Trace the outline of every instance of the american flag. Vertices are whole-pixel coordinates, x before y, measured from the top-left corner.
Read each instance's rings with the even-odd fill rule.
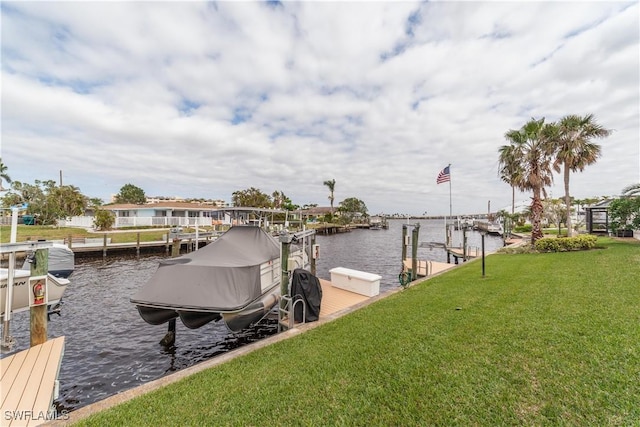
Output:
[[[437,184],[445,183],[450,181],[450,166],[448,166],[439,172],[439,173],[437,177]]]

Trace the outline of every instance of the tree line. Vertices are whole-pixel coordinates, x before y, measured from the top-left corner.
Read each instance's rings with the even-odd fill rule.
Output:
[[[95,224],[97,228],[109,228],[113,221],[113,214],[109,211],[102,209],[103,201],[98,198],[90,198],[81,193],[78,187],[71,185],[59,185],[53,180],[35,180],[34,184],[30,184],[12,180],[5,165],[0,157],[0,186],[6,193],[2,198],[2,206],[6,208],[13,206],[27,205],[26,214],[35,216],[37,224],[46,225],[55,225],[58,220],[66,217],[83,215],[88,208],[94,208],[96,220]],[[237,207],[250,207],[269,208],[292,211],[317,207],[316,203],[302,206],[293,203],[291,199],[281,190],[273,191],[270,195],[254,187],[248,189],[235,191],[232,195],[232,204]],[[129,183],[121,187],[114,199],[115,204],[145,204],[147,198],[143,189],[133,184]],[[366,204],[361,200],[354,197],[350,197],[340,202],[338,209],[341,213],[341,219],[350,221],[357,216],[366,217],[367,211]],[[330,191],[329,200],[331,204],[331,214],[325,219],[334,220],[334,200],[335,180],[330,180],[323,183],[328,186]],[[3,181],[11,185],[11,189],[5,189],[1,186]]]

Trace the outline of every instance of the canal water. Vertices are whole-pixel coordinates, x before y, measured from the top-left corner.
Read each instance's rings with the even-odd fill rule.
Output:
[[[58,411],[71,411],[244,345],[277,333],[277,323],[272,316],[240,334],[230,333],[222,323],[210,323],[196,330],[190,330],[177,321],[176,344],[168,349],[159,344],[166,331],[166,325],[154,326],[144,322],[128,299],[152,276],[162,256],[146,256],[142,257],[109,257],[105,260],[79,260],[65,294],[62,315],[53,317],[49,323],[49,337],[66,336],[66,346],[59,376],[61,393],[55,403]],[[386,230],[358,230],[329,236],[317,235],[317,242],[320,246],[320,258],[317,263],[317,276],[329,280],[331,268],[344,267],[382,275],[381,291],[399,287],[398,277],[401,267],[402,227],[408,221],[392,220]],[[15,352],[29,347],[29,313],[15,313],[11,331],[17,342]],[[420,243],[444,242],[445,234],[443,221],[424,221],[420,222]],[[446,254],[442,248],[420,247],[417,258],[446,262]],[[502,246],[502,239],[489,236],[484,243],[489,253]],[[481,247],[480,233],[468,231],[468,245]],[[453,235],[454,245],[461,244],[461,235]],[[412,221],[408,230],[408,235],[417,221]]]

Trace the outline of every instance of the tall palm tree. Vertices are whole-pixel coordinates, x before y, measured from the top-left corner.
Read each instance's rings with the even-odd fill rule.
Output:
[[[331,210],[331,215],[333,218],[334,208],[334,197],[335,183],[336,183],[335,179],[331,179],[333,180],[325,180],[323,184],[329,188],[330,192],[330,194],[328,198],[330,200]]]
[[[533,194],[531,206],[532,224],[532,231],[531,240],[532,244],[543,236],[541,225],[543,211],[542,194],[546,194],[545,187],[551,185],[553,178],[551,167],[551,163],[554,152],[553,147],[546,135],[545,118],[538,120],[532,119],[519,129],[506,132],[505,137],[513,148],[507,149],[512,151],[506,158],[511,156],[515,159],[519,159],[519,170],[517,175],[513,175],[513,184],[522,191],[532,190]]]
[[[12,181],[10,177],[7,172],[7,166],[3,163],[1,157],[0,159],[0,189],[3,189],[2,184],[2,180],[6,181],[9,185]]]
[[[522,173],[522,168],[516,155],[516,151],[513,145],[502,145],[499,150],[500,155],[499,158],[500,169],[499,174],[502,180],[511,186],[512,192],[512,207],[511,214],[515,214],[515,190],[517,186],[517,182],[521,179]]]
[[[622,193],[626,196],[640,196],[640,183],[636,184],[634,184],[627,187],[623,189]]]
[[[601,154],[601,146],[590,141],[595,138],[602,138],[610,135],[611,131],[596,123],[593,113],[583,117],[575,115],[568,115],[562,118],[559,123],[552,125],[556,128],[553,132],[557,151],[553,167],[559,173],[562,165],[564,182],[566,214],[566,224],[569,236],[573,233],[571,221],[571,201],[569,189],[570,172],[583,171],[586,166],[595,163]]]

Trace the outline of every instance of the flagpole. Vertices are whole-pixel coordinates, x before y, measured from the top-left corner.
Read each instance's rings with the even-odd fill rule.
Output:
[[[452,219],[452,200],[451,183],[451,172],[450,168],[451,164],[448,165],[449,171],[449,184],[450,202],[450,216]]]

